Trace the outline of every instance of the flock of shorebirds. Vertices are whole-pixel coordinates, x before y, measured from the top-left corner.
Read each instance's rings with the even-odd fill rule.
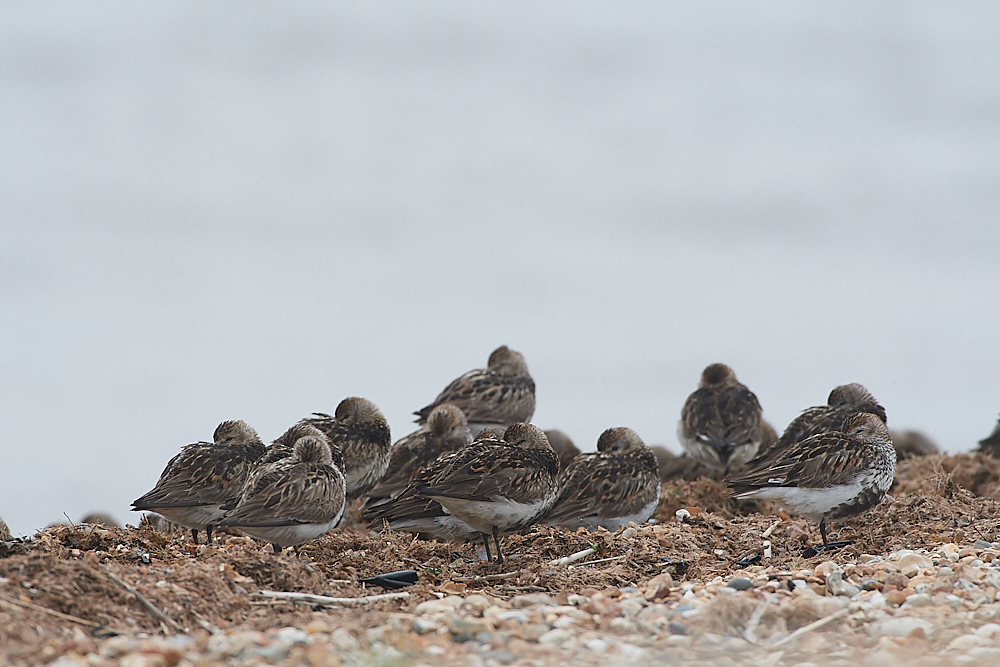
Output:
[[[418,429],[393,443],[386,419],[372,401],[356,397],[343,399],[332,416],[318,413],[301,420],[267,447],[244,421],[223,421],[211,441],[188,445],[168,463],[155,487],[132,504],[133,510],[152,511],[188,529],[196,542],[202,530],[210,542],[214,528],[231,528],[273,544],[275,552],[314,539],[339,526],[354,499],[364,498],[363,515],[373,529],[389,528],[443,540],[484,542],[487,560],[493,560],[490,539],[502,564],[501,537],[539,523],[576,529],[616,528],[649,520],[658,504],[664,461],[631,428],[610,428],[599,436],[596,452],[581,454],[561,431],[543,431],[530,423],[535,407],[535,387],[522,354],[503,346],[491,353],[487,368],[469,371],[451,382],[432,403],[416,412]],[[762,418],[759,401],[725,364],[713,364],[704,369],[698,387],[684,403],[677,433],[686,453],[672,463],[699,465],[704,473],[723,479],[736,497],[771,500],[819,524],[824,549],[841,545],[827,540],[826,521],[858,515],[880,503],[892,483],[897,458],[882,405],[860,384],[841,385],[831,392],[827,405],[808,408],[779,436]]]

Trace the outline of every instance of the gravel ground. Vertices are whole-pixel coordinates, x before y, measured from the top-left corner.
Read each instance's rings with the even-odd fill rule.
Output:
[[[943,460],[902,467],[894,499],[836,530],[856,544],[828,555],[804,559],[802,549],[816,530],[803,522],[774,516],[767,507],[735,508],[709,481],[665,485],[659,523],[591,533],[539,528],[507,540],[509,563],[502,569],[476,559],[476,546],[426,542],[398,533],[373,533],[357,528],[333,532],[295,554],[272,555],[269,548],[242,536],[228,536],[211,546],[191,544],[185,534],[162,535],[149,528],[106,529],[87,526],[53,526],[27,540],[0,542],[0,663],[20,665],[166,666],[183,665],[480,665],[619,664],[638,661],[706,665],[932,665],[1000,662],[1000,550],[994,489],[972,494]],[[418,584],[394,592],[363,585],[361,578],[397,569],[418,570]],[[262,590],[352,598],[377,596],[365,604],[261,597]],[[592,547],[594,552],[572,563],[557,564],[559,558]],[[977,466],[971,454],[961,466]]]

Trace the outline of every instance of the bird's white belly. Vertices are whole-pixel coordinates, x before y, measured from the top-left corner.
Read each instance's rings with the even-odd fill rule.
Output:
[[[221,509],[221,504],[174,508],[159,508],[149,510],[156,512],[172,522],[190,529],[199,530],[205,530],[208,525],[217,521],[227,513]]]
[[[440,497],[433,497],[439,502],[452,514],[463,521],[475,530],[486,533],[491,533],[494,526],[503,531],[521,527],[532,522],[548,509],[554,499],[541,499],[532,503],[521,503],[502,497],[489,500],[471,500]]]
[[[248,535],[268,542],[275,543],[282,547],[295,546],[319,537],[323,535],[336,526],[340,518],[339,514],[335,520],[321,524],[300,524],[287,526],[265,527],[255,527],[239,526],[238,530]]]
[[[783,504],[794,513],[805,515],[818,521],[823,515],[837,507],[858,497],[864,488],[860,478],[851,483],[822,488],[776,487],[763,488],[738,496],[742,498],[752,498],[777,501]]]

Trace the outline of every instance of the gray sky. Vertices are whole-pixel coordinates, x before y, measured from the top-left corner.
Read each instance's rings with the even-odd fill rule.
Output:
[[[863,382],[887,408],[890,426],[923,430],[948,450],[966,450],[991,431],[998,414],[1000,142],[1000,6],[990,3],[686,3],[510,3],[470,6],[463,3],[125,3],[8,3],[0,8],[0,310],[0,513],[16,534],[99,509],[135,523],[127,505],[151,487],[169,458],[226,419],[245,418],[268,442],[311,410],[331,412],[343,397],[360,394],[378,403],[398,438],[411,430],[410,413],[504,342],[524,353],[538,387],[537,425],[563,429],[585,450],[606,427],[630,425],[648,442],[678,448],[674,427],[704,365],[723,360],[758,394],[766,417],[779,428],[841,383]]]

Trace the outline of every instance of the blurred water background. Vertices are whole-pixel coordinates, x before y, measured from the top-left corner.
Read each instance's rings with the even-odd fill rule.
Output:
[[[1000,49],[1000,4],[904,2],[874,3],[484,3],[184,2],[4,3],[0,11],[0,513],[17,535],[98,509],[135,524],[127,505],[152,486],[169,458],[228,418],[247,419],[268,442],[309,411],[331,412],[343,397],[360,394],[378,403],[398,438],[413,429],[410,414],[503,343],[523,352],[538,386],[535,424],[563,429],[586,451],[607,426],[629,425],[647,441],[679,449],[674,431],[682,404],[707,363],[726,361],[759,397],[766,418],[781,430],[804,407],[823,403],[834,385],[861,381],[887,406],[890,427],[920,429],[949,451],[967,450],[990,432],[1000,411],[998,336],[1000,329]]]

